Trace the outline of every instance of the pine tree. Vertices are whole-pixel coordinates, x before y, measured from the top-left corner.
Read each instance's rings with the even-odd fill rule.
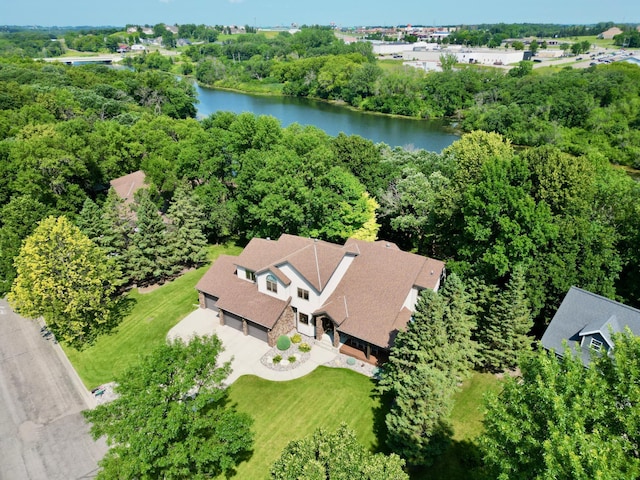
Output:
[[[167,216],[169,220],[168,237],[168,257],[172,265],[198,266],[206,261],[206,249],[207,242],[203,230],[205,221],[203,210],[191,192],[187,183],[181,183],[175,190],[173,201],[167,212]]]
[[[404,372],[396,382],[393,404],[385,419],[388,432],[387,445],[391,450],[406,459],[409,465],[421,465],[430,464],[435,456],[441,453],[449,443],[452,433],[448,418],[453,404],[452,397],[455,390],[450,378],[445,372],[430,365],[418,364],[415,368]]]
[[[532,340],[529,333],[533,325],[533,321],[526,294],[526,282],[523,268],[519,265],[513,272],[505,290],[499,293],[486,318],[483,331],[479,335],[482,352],[483,362],[486,368],[492,371],[498,371],[514,368],[517,364],[519,354],[531,349]]]
[[[447,299],[447,307],[445,321],[449,339],[443,347],[448,351],[447,356],[448,370],[460,381],[469,374],[470,370],[477,361],[478,353],[478,345],[472,338],[473,331],[477,328],[473,304],[465,286],[461,279],[455,274],[450,273],[440,294]]]
[[[101,209],[92,199],[88,198],[84,201],[82,209],[77,217],[76,224],[85,235],[90,239],[96,243],[99,243],[100,237],[104,234],[105,228],[103,221],[103,217]]]
[[[134,216],[129,208],[113,189],[110,189],[105,202],[102,207],[102,216],[101,225],[103,230],[96,242],[117,265],[122,273],[121,284],[128,284],[132,277],[132,273],[129,263],[129,251],[131,238],[134,230]]]
[[[166,227],[156,206],[152,201],[146,189],[142,189],[138,195],[136,209],[136,228],[131,238],[128,262],[133,280],[139,283],[146,283],[160,280],[174,273],[167,257],[167,242]]]
[[[469,298],[463,283],[455,274],[451,274],[440,294],[427,289],[421,292],[413,318],[405,330],[398,333],[380,383],[380,390],[393,396],[393,406],[385,420],[388,430],[387,445],[413,465],[429,465],[435,456],[441,452],[450,439],[450,430],[447,419],[451,409],[453,395],[462,379],[467,375],[477,356],[477,344],[470,338],[475,327],[475,320]]]

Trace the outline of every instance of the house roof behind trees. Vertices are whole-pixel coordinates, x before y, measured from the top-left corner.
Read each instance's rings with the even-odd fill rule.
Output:
[[[580,354],[585,365],[590,362],[589,342],[584,340],[592,338],[599,342],[603,342],[605,350],[615,348],[611,334],[622,332],[628,327],[634,335],[640,336],[640,310],[631,307],[576,287],[571,287],[549,325],[541,340],[544,347],[561,355],[564,350],[563,342],[567,340],[567,345],[574,353],[578,352],[578,346],[582,345],[580,349]]]
[[[144,171],[139,170],[124,176],[111,180],[110,184],[120,198],[124,200],[125,204],[131,204],[134,200],[134,195],[136,191],[145,186],[146,177]]]

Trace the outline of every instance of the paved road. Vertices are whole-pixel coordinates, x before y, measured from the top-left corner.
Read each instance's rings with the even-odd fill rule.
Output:
[[[89,429],[80,412],[90,406],[92,398],[80,384],[58,346],[40,336],[39,325],[16,314],[9,308],[5,300],[0,299],[0,480],[27,480],[54,479],[67,480],[93,478],[97,471],[97,463],[107,450],[105,441],[94,442],[88,433]]]

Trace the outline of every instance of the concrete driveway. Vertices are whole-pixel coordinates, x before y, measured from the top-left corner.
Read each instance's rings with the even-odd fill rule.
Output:
[[[14,313],[3,298],[0,302],[0,479],[58,479],[63,480],[93,478],[97,472],[97,463],[108,450],[104,441],[94,442],[89,434],[89,428],[80,412],[93,406],[93,397],[87,392],[58,345],[41,337],[38,324]]]
[[[256,338],[249,336],[244,336],[243,333],[230,327],[220,325],[217,313],[211,310],[198,308],[168,332],[168,339],[179,337],[186,340],[196,334],[200,336],[216,334],[221,340],[225,350],[220,356],[222,363],[232,359],[232,372],[225,383],[230,384],[243,375],[255,375],[268,380],[277,381],[286,381],[301,377],[311,372],[319,365],[323,365],[335,359],[337,354],[334,350],[318,345],[312,346],[310,359],[301,365],[293,369],[285,371],[275,371],[263,365],[260,360],[271,348],[268,344]]]

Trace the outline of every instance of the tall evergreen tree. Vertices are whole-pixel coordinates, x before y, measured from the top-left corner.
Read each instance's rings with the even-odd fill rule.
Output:
[[[518,266],[511,275],[504,291],[499,293],[484,322],[484,326],[478,337],[481,345],[482,361],[485,367],[493,371],[515,368],[519,354],[531,349],[532,338],[528,335],[533,325],[533,321],[526,293],[526,280],[523,266]]]
[[[101,237],[105,232],[106,228],[104,224],[102,210],[92,199],[88,198],[84,201],[82,209],[77,217],[76,224],[85,235],[96,243],[99,243]]]
[[[207,243],[203,230],[205,221],[203,209],[192,194],[190,189],[186,183],[180,183],[174,193],[173,201],[167,212],[167,216],[169,220],[168,237],[168,256],[172,264],[177,264],[189,266],[196,266],[206,261],[206,252],[205,248]]]
[[[128,284],[132,277],[132,270],[128,264],[130,243],[134,230],[134,216],[130,209],[116,193],[114,189],[110,189],[105,202],[102,207],[102,220],[100,224],[104,229],[96,242],[118,266],[122,276],[121,281],[122,284]]]
[[[135,209],[136,213],[136,228],[132,236],[128,262],[131,270],[132,280],[141,283],[153,282],[175,273],[167,257],[167,238],[166,227],[156,205],[153,202],[147,189],[140,189]]]
[[[478,344],[471,338],[476,327],[475,308],[465,285],[457,274],[451,273],[447,278],[441,292],[447,303],[445,318],[448,340],[446,344],[440,347],[447,350],[448,371],[460,381],[469,374],[471,368],[476,364],[478,355]]]
[[[451,274],[440,294],[426,289],[420,295],[413,318],[405,330],[398,333],[389,360],[385,367],[380,384],[381,391],[393,396],[393,406],[386,418],[388,432],[387,445],[413,465],[429,465],[435,456],[441,452],[451,436],[447,420],[452,404],[452,396],[461,380],[466,376],[477,356],[477,347],[471,336],[475,323],[470,301],[464,285],[455,274]]]

